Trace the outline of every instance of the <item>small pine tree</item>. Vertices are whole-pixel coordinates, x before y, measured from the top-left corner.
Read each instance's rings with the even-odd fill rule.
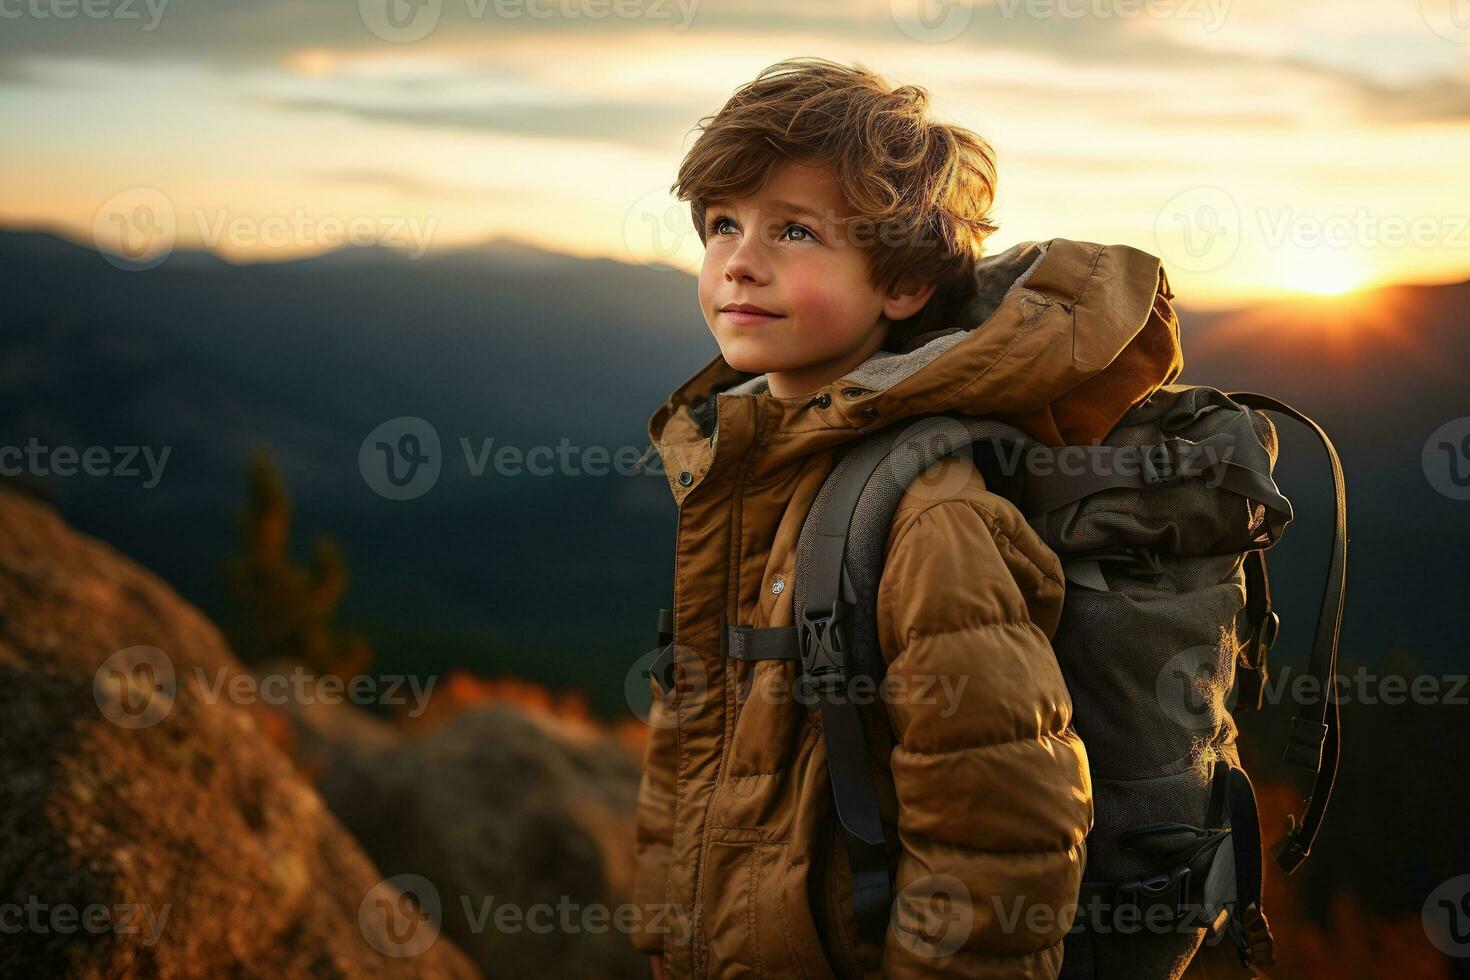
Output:
[[[223,567],[227,588],[242,609],[229,639],[243,662],[257,665],[278,657],[298,661],[317,674],[334,674],[346,678],[362,672],[372,661],[372,650],[359,634],[336,631],[332,619],[350,581],[347,566],[334,539],[323,534],[315,538],[310,568],[293,559],[290,546],[292,507],[277,466],[264,449],[254,449],[249,464],[247,502],[236,511],[242,553],[227,556]]]

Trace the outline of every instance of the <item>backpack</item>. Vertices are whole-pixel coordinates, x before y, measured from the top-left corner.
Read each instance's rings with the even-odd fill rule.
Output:
[[[1074,726],[1088,753],[1094,792],[1094,820],[1075,922],[1064,943],[1063,978],[1178,978],[1203,944],[1231,937],[1244,964],[1273,964],[1273,938],[1262,907],[1262,841],[1254,791],[1237,754],[1233,713],[1260,709],[1279,618],[1271,604],[1265,556],[1294,514],[1272,479],[1278,441],[1266,409],[1311,428],[1329,457],[1334,485],[1334,530],[1326,582],[1307,668],[1323,697],[1299,706],[1284,758],[1313,774],[1306,807],[1274,851],[1279,866],[1290,875],[1311,851],[1331,792],[1339,751],[1336,658],[1345,591],[1346,505],[1342,467],[1330,440],[1315,422],[1283,403],[1258,395],[1170,384],[1127,413],[1097,447],[1045,447],[1002,421],[953,413],[929,415],[868,434],[844,446],[801,528],[793,585],[794,627],[722,626],[722,646],[737,660],[798,659],[821,712],[835,810],[842,827],[858,928],[881,947],[890,921],[905,930],[905,903],[893,904],[891,881],[897,843],[884,837],[882,816],[891,808],[891,790],[881,805],[863,727],[880,723],[842,693],[855,678],[881,679],[886,665],[878,643],[875,602],[892,517],[909,484],[935,460],[967,451],[992,490],[1012,501],[1062,562],[1068,588],[1052,644],[1074,705]],[[651,673],[666,690],[672,687],[672,655],[656,660]],[[671,655],[671,612],[660,610],[660,645]]]

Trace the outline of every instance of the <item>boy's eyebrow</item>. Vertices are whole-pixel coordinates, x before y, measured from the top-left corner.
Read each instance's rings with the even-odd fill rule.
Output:
[[[790,213],[797,214],[820,220],[823,216],[810,208],[797,203],[780,200],[774,200],[769,203],[776,208]],[[706,207],[729,206],[729,200],[721,198],[716,198],[706,201]]]

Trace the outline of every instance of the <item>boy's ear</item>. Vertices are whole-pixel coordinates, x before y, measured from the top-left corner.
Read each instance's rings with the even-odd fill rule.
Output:
[[[936,289],[937,283],[932,281],[923,282],[913,277],[902,279],[894,292],[885,297],[882,315],[891,322],[906,319],[918,313],[926,304]]]

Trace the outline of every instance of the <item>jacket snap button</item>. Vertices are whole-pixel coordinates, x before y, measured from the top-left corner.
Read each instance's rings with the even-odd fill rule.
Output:
[[[693,483],[693,476],[691,472],[686,470],[680,472],[679,477],[680,484],[687,487]]]
[[[784,578],[778,577],[774,579],[771,585],[771,593],[775,595],[781,594],[784,590],[785,586],[785,582]]]

